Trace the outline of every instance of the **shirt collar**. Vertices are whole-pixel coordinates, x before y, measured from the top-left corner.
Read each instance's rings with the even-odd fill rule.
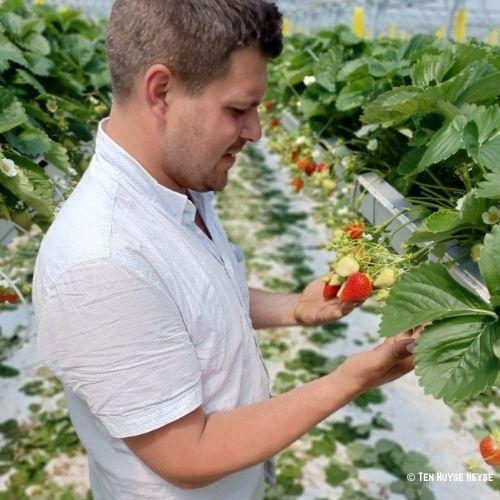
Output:
[[[172,190],[158,183],[143,166],[105,132],[103,127],[109,118],[106,118],[100,121],[96,138],[95,154],[100,161],[104,161],[111,170],[111,172],[119,182],[124,182],[142,196],[146,198],[170,218],[174,218],[179,223],[186,221],[195,221],[196,207],[187,196]],[[188,190],[193,201],[203,203],[204,198],[211,202],[214,195],[212,191],[204,193]]]

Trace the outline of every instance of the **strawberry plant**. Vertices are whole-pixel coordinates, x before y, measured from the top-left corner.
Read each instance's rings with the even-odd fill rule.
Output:
[[[0,103],[2,111],[0,118],[0,218],[12,220],[18,227],[29,229],[33,218],[44,229],[53,217],[55,207],[54,194],[59,189],[56,181],[47,174],[47,165],[55,166],[64,175],[77,178],[84,171],[89,160],[90,150],[88,143],[92,140],[97,121],[106,111],[110,103],[110,84],[106,66],[104,43],[104,24],[84,18],[78,11],[69,9],[58,11],[47,5],[28,6],[21,0],[4,0],[0,14]]]

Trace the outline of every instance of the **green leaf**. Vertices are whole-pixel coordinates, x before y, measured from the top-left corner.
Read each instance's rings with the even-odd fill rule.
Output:
[[[463,138],[465,147],[469,155],[474,161],[478,162],[479,146],[479,136],[478,127],[475,121],[471,121],[464,127],[464,134]]]
[[[429,216],[426,220],[424,224],[424,230],[429,231],[433,233],[437,233],[446,232],[451,230],[455,228],[460,224],[461,220],[460,214],[458,211],[449,209],[441,209]]]
[[[426,329],[417,343],[416,354],[416,373],[426,393],[442,399],[447,403],[452,403],[471,399],[491,386],[496,380],[500,367],[500,360],[493,354],[493,346],[500,337],[500,323],[489,318],[474,315],[446,319],[438,321]]]
[[[418,165],[426,150],[425,146],[415,148],[411,148],[401,159],[399,164],[397,168],[397,172],[402,175],[407,175],[411,174],[416,170]]]
[[[381,61],[375,60],[370,62],[368,68],[369,74],[376,78],[388,77],[386,76],[393,74],[397,70],[403,67],[408,65],[408,61],[395,61],[385,60]]]
[[[491,302],[494,308],[500,306],[500,224],[496,224],[490,233],[485,236],[484,245],[480,253],[479,262],[479,267],[483,278],[491,295]]]
[[[337,80],[340,81],[354,80],[368,75],[368,59],[364,58],[359,58],[349,61],[343,65],[337,76]]]
[[[25,203],[46,217],[52,217],[54,208],[52,187],[48,177],[40,166],[20,156],[5,152],[5,156],[14,161],[18,168],[18,174],[14,177],[10,177],[0,174],[0,183]]]
[[[20,84],[27,84],[33,87],[37,91],[42,94],[46,92],[45,89],[39,81],[33,76],[29,72],[19,68],[16,72],[16,78],[13,83]]]
[[[491,205],[491,201],[477,197],[477,189],[474,189],[465,196],[463,204],[460,211],[462,221],[467,224],[473,226],[480,226],[484,224],[482,220],[482,213],[488,209]]]
[[[500,131],[498,134],[479,148],[478,157],[478,162],[492,170],[496,169],[500,170]]]
[[[67,151],[62,145],[52,140],[50,149],[44,155],[46,160],[50,163],[64,171],[68,171],[71,166]]]
[[[336,108],[340,111],[345,111],[356,108],[362,105],[367,97],[373,92],[374,86],[374,80],[370,77],[366,77],[354,81],[343,88],[339,94],[336,103]]]
[[[23,105],[10,93],[0,88],[0,133],[3,133],[12,129],[20,125],[25,122],[27,118]]]
[[[10,366],[3,364],[0,363],[0,377],[5,378],[12,378],[17,376],[21,373],[16,369]]]
[[[6,137],[9,143],[17,150],[21,153],[35,158],[37,155],[44,154],[50,149],[52,142],[45,132],[39,129],[31,128],[27,128],[19,133],[11,132],[7,133]]]
[[[48,40],[42,35],[37,33],[32,33],[22,41],[22,46],[33,53],[45,56],[49,55],[51,50]]]
[[[336,84],[336,75],[339,71],[342,60],[342,51],[340,47],[336,47],[321,56],[315,67],[314,73],[317,82],[330,92],[336,92],[337,89]]]
[[[500,200],[500,168],[499,170],[488,173],[484,176],[484,181],[478,183],[477,198],[485,198],[495,200]]]
[[[397,333],[427,322],[450,317],[476,314],[480,316],[498,318],[491,308],[484,301],[453,279],[444,265],[435,263],[423,263],[404,273],[391,291],[385,307],[379,331],[382,336],[389,337]]]
[[[457,101],[457,104],[470,103],[479,103],[495,99],[500,93],[500,71],[498,73],[486,76],[469,86],[460,96]]]
[[[49,76],[51,71],[54,66],[54,62],[46,57],[34,53],[26,52],[25,55],[28,65],[28,66],[33,73],[38,76]]]
[[[333,486],[337,486],[344,482],[348,478],[350,477],[350,473],[348,468],[342,464],[333,460],[325,469],[325,475],[327,483]]]
[[[27,66],[27,62],[23,54],[23,51],[20,49],[3,35],[0,33],[0,62],[6,61],[10,61],[14,62],[23,66]]]
[[[437,55],[427,54],[420,58],[412,68],[411,73],[411,78],[414,86],[426,87],[433,82],[440,83],[444,76],[452,66],[454,62],[453,58],[450,53],[446,52]]]
[[[464,147],[464,141],[463,136],[465,127],[468,121],[466,117],[460,115],[448,121],[436,132],[427,145],[427,150],[419,163],[417,171],[421,171],[430,165],[434,164],[447,159],[459,150]]]
[[[84,67],[92,58],[95,51],[95,44],[85,37],[79,34],[70,34],[64,36],[63,39],[64,46],[66,50],[72,57],[74,61],[78,63],[79,66]]]
[[[433,88],[428,91],[424,91],[417,87],[399,87],[384,93],[379,96],[365,107],[361,121],[365,123],[399,123],[418,113],[427,113],[436,111],[435,101],[438,97]]]

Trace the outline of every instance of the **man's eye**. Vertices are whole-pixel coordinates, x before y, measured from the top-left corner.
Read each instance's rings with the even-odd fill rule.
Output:
[[[239,116],[243,115],[245,112],[245,110],[236,108],[232,108],[230,109],[234,112],[233,113]]]

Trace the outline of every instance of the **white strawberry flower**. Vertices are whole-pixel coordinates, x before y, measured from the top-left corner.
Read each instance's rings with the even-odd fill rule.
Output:
[[[482,219],[485,224],[494,225],[500,222],[500,209],[496,206],[491,206],[488,210],[482,213]]]
[[[361,236],[365,239],[369,241],[372,241],[373,239],[373,235],[369,233],[365,233]]]
[[[3,158],[0,163],[0,170],[2,173],[8,177],[15,177],[17,174],[17,168],[16,164],[12,160],[5,158]]]
[[[312,151],[311,156],[316,159],[320,157],[321,153],[317,150],[313,150],[315,151]]]
[[[342,258],[334,264],[334,269],[337,274],[342,277],[347,277],[354,273],[359,271],[360,268],[359,263],[351,256],[349,255]]]
[[[370,151],[375,151],[378,147],[378,140],[376,139],[372,139],[368,142],[367,147],[367,149]]]
[[[461,210],[463,206],[463,204],[466,198],[466,196],[462,196],[464,197],[459,198],[456,203],[456,207],[455,205],[456,210]]]
[[[299,136],[298,138],[297,136],[296,143],[297,145],[301,145],[302,144],[306,141],[306,137],[304,136]]]
[[[315,76],[311,75],[309,76],[305,76],[303,80],[304,85],[308,86],[316,82],[316,80]]]
[[[343,206],[345,207],[340,208],[337,212],[338,215],[343,216],[341,215],[346,215],[349,211],[348,207],[347,206]]]

